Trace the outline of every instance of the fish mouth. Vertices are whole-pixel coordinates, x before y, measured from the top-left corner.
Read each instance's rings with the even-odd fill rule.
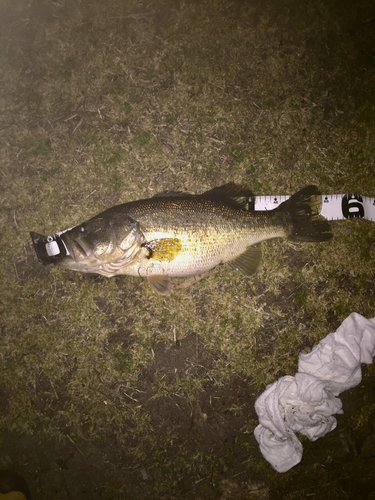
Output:
[[[70,241],[71,251],[73,258],[77,261],[83,258],[89,257],[93,252],[93,247],[83,238],[79,236]]]

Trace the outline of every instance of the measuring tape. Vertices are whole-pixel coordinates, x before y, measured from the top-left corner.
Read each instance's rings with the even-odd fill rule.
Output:
[[[339,220],[355,218],[362,218],[371,221],[375,221],[375,198],[368,197],[352,193],[342,194],[322,195],[322,208],[320,214],[328,220]],[[263,211],[264,210],[273,210],[281,203],[290,198],[290,196],[255,196],[252,209]]]

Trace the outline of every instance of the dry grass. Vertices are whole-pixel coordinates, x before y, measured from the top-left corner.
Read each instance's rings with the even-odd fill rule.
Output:
[[[338,474],[341,450],[331,439],[309,448],[306,464],[285,476],[276,476],[261,459],[251,434],[256,422],[251,404],[262,389],[280,375],[295,372],[299,351],[310,347],[335,328],[352,310],[372,318],[375,304],[375,225],[364,220],[333,222],[334,239],[326,244],[299,245],[281,241],[265,244],[263,265],[254,280],[247,280],[224,267],[188,288],[176,290],[170,298],[156,296],[138,278],[103,279],[42,267],[36,260],[27,234],[31,230],[47,234],[66,229],[115,204],[149,196],[166,189],[200,192],[232,180],[250,187],[257,194],[290,194],[312,182],[326,193],[356,192],[375,197],[374,9],[371,1],[351,2],[291,1],[260,2],[134,1],[15,1],[1,3],[0,68],[0,226],[0,327],[0,430],[25,435],[35,433],[62,441],[111,443],[127,450],[127,459],[142,485],[158,498],[208,498],[215,494],[225,498],[304,498],[301,470],[316,496],[351,499],[350,470]],[[351,429],[357,427],[359,439],[373,431],[374,399],[347,410]],[[210,445],[203,413],[219,436],[226,429],[224,410],[233,426],[231,452]],[[114,475],[100,484],[111,498],[135,498]],[[191,426],[177,423],[186,413],[205,437],[191,445]],[[157,411],[173,414],[178,406],[182,411],[163,426],[157,423]],[[334,448],[332,463],[316,471],[331,444]],[[228,394],[236,395],[242,383],[248,399],[225,401]],[[366,472],[356,485],[365,489],[371,473]],[[209,418],[224,418],[216,429]],[[247,473],[248,482],[231,478]]]

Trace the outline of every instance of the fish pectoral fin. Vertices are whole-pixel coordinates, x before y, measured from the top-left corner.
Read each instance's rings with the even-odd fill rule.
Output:
[[[263,253],[260,247],[249,247],[246,251],[228,263],[230,267],[239,272],[243,275],[248,277],[255,274],[261,262]]]
[[[165,262],[169,262],[175,259],[182,249],[182,244],[180,239],[176,238],[160,238],[146,243],[145,246],[150,252],[149,258],[156,260]]]
[[[152,290],[157,293],[164,296],[172,294],[171,293],[171,280],[169,276],[165,275],[152,275],[147,277],[147,280]]]

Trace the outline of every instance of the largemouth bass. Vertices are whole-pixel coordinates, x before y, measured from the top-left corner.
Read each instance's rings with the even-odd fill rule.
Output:
[[[262,250],[256,244],[269,239],[282,237],[302,241],[316,242],[329,240],[332,236],[328,221],[319,215],[321,208],[321,196],[317,186],[307,186],[272,211],[256,211],[248,209],[251,192],[230,182],[199,195],[179,192],[164,192],[147,199],[130,202],[110,208],[87,221],[66,231],[47,237],[34,233],[30,233],[39,260],[44,264],[53,264],[76,271],[101,274],[105,276],[126,275],[144,277],[154,291],[162,295],[169,295],[171,291],[171,278],[194,276],[208,271],[220,264],[226,263],[247,277],[255,273],[262,259]]]

